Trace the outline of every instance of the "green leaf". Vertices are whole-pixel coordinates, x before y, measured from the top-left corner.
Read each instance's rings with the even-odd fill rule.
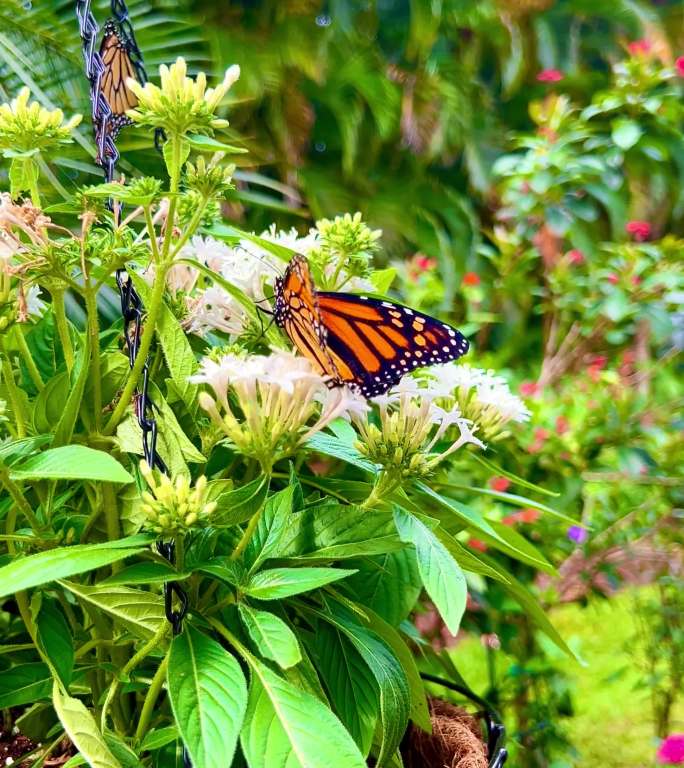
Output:
[[[490,460],[485,458],[478,453],[474,452],[469,454],[469,458],[471,458],[496,475],[505,477],[516,484],[526,488],[548,496],[559,497],[559,493],[547,489],[530,482],[501,467]]]
[[[637,122],[629,119],[620,119],[614,121],[612,125],[612,138],[615,144],[621,149],[625,151],[636,145],[643,134],[643,130]]]
[[[0,709],[5,709],[27,705],[43,699],[49,699],[52,688],[53,678],[48,665],[42,662],[37,662],[18,665],[3,671],[0,677]]]
[[[170,700],[176,724],[194,765],[198,768],[223,768],[231,764],[242,725],[247,704],[247,688],[243,673],[236,659],[217,642],[191,626],[187,624],[184,632],[173,639],[170,652],[167,679]]]
[[[298,688],[280,677],[256,659],[247,659],[254,672],[250,688],[248,708],[240,738],[242,748],[250,768],[273,768],[280,765],[289,768],[332,768],[339,765],[348,768],[366,768],[366,763],[350,735],[328,707],[313,695]]]
[[[80,700],[71,697],[61,691],[56,681],[53,688],[53,705],[61,723],[72,742],[88,762],[91,768],[122,768],[121,764],[113,755],[99,730],[91,713]]]
[[[138,636],[147,639],[158,632],[166,618],[164,608],[164,601],[162,597],[153,593],[120,586],[102,584],[91,586],[62,581],[62,585],[76,596],[85,602],[108,614],[122,625]]]
[[[379,294],[386,295],[397,274],[397,269],[393,267],[373,271],[370,276],[370,279],[375,289]]]
[[[310,591],[317,588],[344,578],[356,572],[352,570],[335,568],[317,567],[303,567],[301,568],[277,568],[261,571],[254,575],[243,589],[246,594],[262,600],[274,600]]]
[[[211,235],[220,239],[227,239],[233,244],[237,241],[244,239],[253,243],[285,262],[289,262],[295,254],[295,251],[278,243],[274,243],[269,240],[252,233],[237,228],[230,225],[222,224],[216,224],[210,231]]]
[[[382,747],[377,759],[377,765],[381,766],[392,756],[399,745],[407,726],[410,708],[410,693],[407,679],[403,668],[388,645],[374,632],[361,624],[355,615],[346,607],[338,603],[329,601],[326,617],[348,637],[367,665],[374,677],[379,691],[380,718],[382,725]]]
[[[297,488],[294,484],[289,486],[268,498],[258,522],[257,527],[245,552],[244,559],[252,573],[266,560],[278,556],[280,541],[287,527],[292,514],[294,495]]]
[[[474,528],[481,534],[487,535],[497,539],[498,535],[488,520],[483,517],[480,512],[454,499],[439,494],[424,483],[420,482],[415,485],[423,498],[436,502],[438,509],[446,510],[461,522],[465,527],[470,529]]]
[[[406,548],[398,551],[347,562],[348,567],[356,568],[358,572],[347,579],[344,585],[355,600],[372,609],[393,626],[398,626],[408,615],[414,607],[422,589],[422,583],[415,553],[412,548]]]
[[[178,728],[175,725],[154,729],[148,732],[144,737],[140,745],[140,752],[153,751],[162,747],[176,740],[179,736]]]
[[[367,472],[375,474],[376,470],[376,466],[362,455],[354,446],[344,441],[337,437],[322,432],[318,432],[311,438],[307,441],[306,445],[308,449],[342,460]]]
[[[88,187],[83,190],[84,196],[100,199],[113,199],[132,206],[146,206],[151,204],[154,200],[156,196],[157,192],[151,192],[147,194],[136,194],[135,190],[128,186],[115,182],[109,182]]]
[[[240,617],[249,635],[254,642],[261,655],[276,662],[279,666],[285,669],[298,664],[302,658],[301,651],[295,634],[284,621],[270,612],[255,609],[241,602],[238,606]]]
[[[35,430],[39,433],[51,432],[62,416],[64,411],[64,405],[72,388],[68,372],[62,372],[50,379],[36,397],[33,405],[32,422]]]
[[[371,515],[367,509],[351,505],[328,504],[319,506],[310,507],[292,516],[280,544],[279,558],[316,559],[340,559],[365,555],[374,555],[403,548],[396,531],[391,514],[383,510],[374,510]]]
[[[72,634],[69,626],[57,601],[44,595],[43,594],[35,621],[37,633],[37,640],[44,655],[51,663],[64,686],[68,686],[72,678],[75,658]]]
[[[145,561],[129,566],[99,582],[100,584],[115,585],[145,584],[162,583],[183,578],[188,575],[179,572],[169,564],[161,561]]]
[[[396,508],[394,514],[395,523],[401,539],[415,546],[419,570],[426,590],[438,609],[441,616],[451,633],[457,635],[466,605],[467,589],[464,576],[458,564],[434,533],[422,522],[402,509]]]
[[[60,479],[77,480],[95,480],[125,484],[133,482],[133,478],[116,459],[104,452],[80,445],[67,445],[49,449],[12,468],[11,477],[15,480],[25,481],[32,480],[56,480]]]
[[[335,711],[356,742],[364,757],[368,756],[371,747],[379,713],[378,688],[373,674],[351,642],[339,628],[326,622],[320,622],[311,640],[312,649],[316,656],[317,664],[330,696]]]
[[[265,477],[260,477],[239,488],[224,492],[214,499],[218,505],[212,516],[212,525],[217,526],[232,526],[249,520],[262,506],[267,495],[269,486],[269,479]]]
[[[53,442],[55,449],[68,444],[72,437],[83,398],[83,394],[90,371],[91,348],[90,336],[86,333],[85,342],[77,359],[73,372],[76,376],[75,382],[63,407],[63,413],[56,427]]]
[[[196,134],[189,134],[184,138],[190,146],[197,151],[210,153],[219,152],[223,152],[235,154],[238,153],[247,153],[249,149],[226,144],[215,139],[207,136]]]
[[[43,446],[51,441],[52,435],[39,435],[18,439],[9,439],[0,443],[0,461],[9,466],[26,456],[33,454]]]
[[[490,521],[498,536],[496,540],[483,535],[483,540],[511,557],[526,563],[551,575],[557,575],[557,571],[554,567],[537,548],[515,529],[496,521]]]
[[[439,525],[434,532],[463,570],[507,583],[507,578],[501,570],[486,563],[476,556],[472,550],[464,546]]]
[[[0,597],[56,580],[79,574],[108,565],[144,551],[147,547],[138,536],[127,539],[90,545],[77,545],[49,550],[24,557],[0,568]]]

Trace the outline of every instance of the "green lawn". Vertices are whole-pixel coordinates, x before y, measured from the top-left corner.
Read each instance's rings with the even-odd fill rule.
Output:
[[[573,676],[575,684],[574,698],[575,716],[566,721],[571,739],[579,753],[579,757],[566,755],[563,763],[574,768],[653,768],[656,745],[653,735],[647,690],[639,686],[639,673],[626,649],[627,640],[633,633],[630,594],[623,594],[610,600],[595,601],[585,608],[575,605],[562,606],[553,612],[552,620],[565,639],[586,661],[586,668],[568,660],[568,672]],[[468,639],[456,648],[455,657],[458,667],[475,690],[482,691],[485,682],[484,655],[477,639]],[[672,730],[684,731],[684,705],[680,703]],[[524,756],[520,755],[509,763],[512,768],[526,768]],[[506,657],[501,657],[498,663],[507,664]]]

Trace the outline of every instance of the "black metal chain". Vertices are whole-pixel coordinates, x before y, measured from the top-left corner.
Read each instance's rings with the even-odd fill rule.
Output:
[[[115,143],[118,126],[110,125],[112,111],[101,90],[101,82],[105,67],[101,56],[96,46],[99,28],[91,9],[91,0],[75,0],[76,11],[82,43],[86,74],[90,83],[93,125],[97,146],[96,162],[102,167],[106,181],[111,183],[120,155]],[[116,281],[120,296],[126,349],[131,370],[135,365],[139,352],[144,311],[143,303],[125,268],[116,271]],[[153,413],[158,410],[148,392],[149,378],[149,355],[145,360],[142,371],[142,382],[134,394],[135,414],[143,435],[143,454],[148,465],[168,475],[168,469],[157,452],[157,423]],[[137,44],[134,32],[124,0],[111,0],[111,12],[119,31],[121,39],[125,40],[128,54],[139,82],[144,84],[147,80],[142,54]],[[175,635],[180,634],[188,608],[188,596],[177,581],[164,584],[165,613]],[[159,541],[156,546],[160,554],[172,564],[176,561],[174,541]],[[164,132],[155,131],[155,145],[159,150]],[[192,768],[188,753],[184,748],[183,755],[185,768]],[[174,608],[174,597],[179,608]]]

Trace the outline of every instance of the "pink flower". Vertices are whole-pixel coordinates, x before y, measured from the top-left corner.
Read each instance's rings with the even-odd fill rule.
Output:
[[[539,385],[535,382],[529,381],[525,381],[521,383],[519,390],[521,394],[526,397],[531,397],[539,393]]]
[[[564,76],[563,72],[557,69],[546,69],[539,72],[536,77],[537,81],[545,83],[554,83],[563,80]]]
[[[680,77],[684,77],[684,56],[681,56],[676,59],[675,64],[675,69],[677,73]]]
[[[531,524],[537,521],[541,515],[540,511],[536,509],[530,508],[524,508],[518,515],[520,521],[527,524]]]
[[[647,55],[651,51],[652,45],[650,41],[646,39],[640,39],[635,41],[628,43],[627,47],[630,55],[634,56],[643,55]]]
[[[481,283],[480,278],[475,272],[466,272],[463,277],[462,284],[468,286],[477,286]]]
[[[435,259],[426,256],[422,254],[417,254],[414,260],[416,266],[418,270],[423,271],[428,271],[433,269],[438,265]]]
[[[652,229],[649,222],[637,220],[631,220],[626,225],[626,230],[628,234],[632,235],[637,242],[642,242],[648,239],[651,235]]]
[[[471,538],[467,543],[469,547],[477,551],[486,552],[488,548],[487,544],[475,538]]]
[[[507,526],[513,526],[519,521],[519,517],[518,512],[510,515],[503,517],[501,522]]]
[[[584,263],[585,259],[584,255],[582,251],[577,249],[573,249],[567,252],[567,257],[571,265],[580,265]]]
[[[606,278],[609,283],[613,285],[615,285],[619,283],[619,276],[614,273],[609,273]]]
[[[631,283],[635,286],[639,285],[641,282],[641,277],[638,275],[633,275],[631,278]]]
[[[566,417],[561,415],[557,417],[556,422],[556,432],[558,435],[562,435],[566,433],[569,429],[569,422]]]
[[[491,489],[500,492],[504,492],[511,486],[510,480],[504,477],[495,477],[491,479],[489,484]]]
[[[679,765],[684,764],[684,733],[677,733],[671,734],[665,738],[658,749],[657,757],[659,764],[672,765]]]

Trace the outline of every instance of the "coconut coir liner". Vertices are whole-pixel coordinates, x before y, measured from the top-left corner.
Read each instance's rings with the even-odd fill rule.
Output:
[[[482,733],[477,720],[462,709],[439,699],[429,698],[428,702],[433,731],[430,735],[414,725],[410,727],[401,749],[405,768],[487,768],[487,748],[482,739]]]

